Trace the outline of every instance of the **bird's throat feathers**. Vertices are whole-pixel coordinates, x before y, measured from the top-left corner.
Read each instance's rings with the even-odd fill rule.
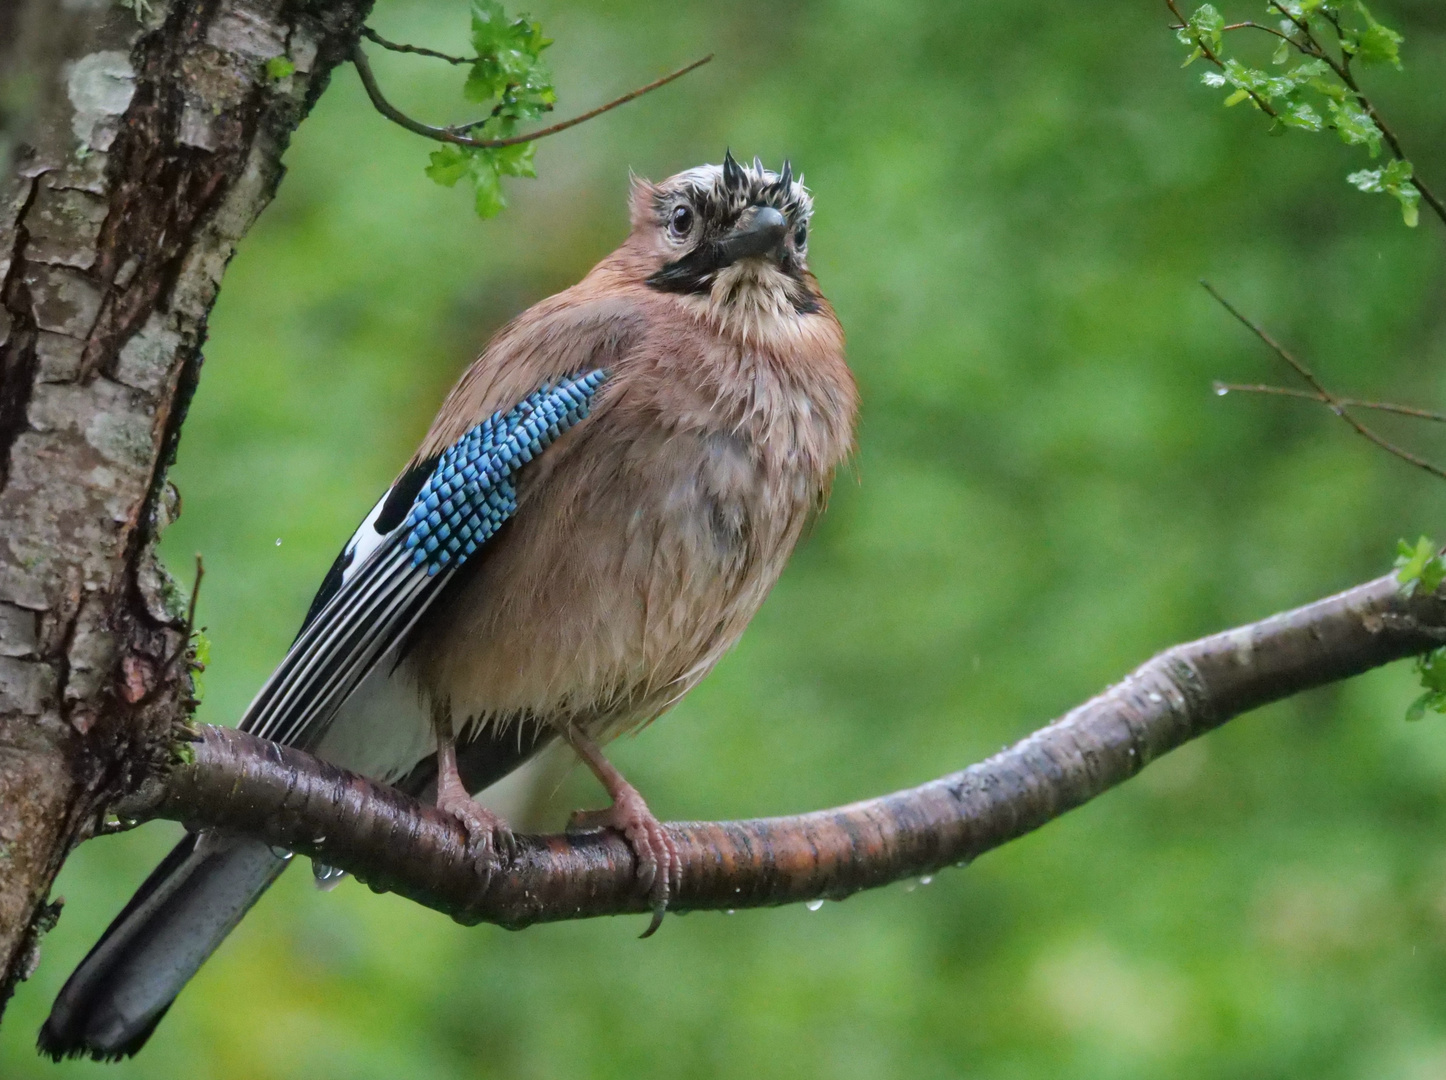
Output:
[[[717,331],[746,345],[782,345],[809,336],[808,318],[822,313],[821,299],[807,281],[785,273],[768,263],[751,261],[732,265],[717,272],[706,292],[677,294],[677,299],[685,309]]]

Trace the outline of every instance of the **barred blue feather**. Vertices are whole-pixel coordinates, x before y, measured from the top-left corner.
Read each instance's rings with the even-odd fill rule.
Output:
[[[422,488],[405,521],[405,547],[412,552],[411,564],[433,575],[455,562],[459,565],[485,543],[517,509],[514,477],[518,469],[543,451],[557,437],[588,414],[592,397],[607,376],[604,371],[596,370],[555,386],[545,384],[506,414],[496,414],[471,429],[445,453]]]
[[[497,413],[470,429],[440,456],[402,520],[383,533],[385,496],[353,535],[329,576],[331,595],[321,595],[291,649],[246,712],[240,727],[261,737],[305,747],[314,746],[346,699],[387,653],[397,647],[467,559],[474,555],[517,509],[517,472],[587,414],[593,398],[608,374],[600,369],[541,387],[506,412]]]

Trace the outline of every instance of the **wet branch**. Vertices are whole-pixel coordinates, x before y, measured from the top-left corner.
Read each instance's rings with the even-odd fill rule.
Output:
[[[1438,646],[1446,639],[1446,600],[1432,594],[1405,597],[1391,575],[1295,610],[1165,651],[1092,700],[984,762],[909,790],[830,810],[766,820],[668,825],[683,860],[683,876],[674,911],[733,909],[848,896],[857,891],[963,863],[1039,827],[1136,774],[1155,758],[1251,709]],[[490,922],[516,928],[539,922],[648,911],[648,900],[635,889],[633,856],[621,838],[611,833],[519,837],[517,859],[503,867],[471,857],[456,820],[387,787],[327,765],[303,753],[224,728],[202,727],[192,758],[115,808],[129,818],[171,818],[195,827],[226,827],[348,870],[378,891],[394,891],[465,923]]]
[[[711,54],[654,81],[580,115],[533,132],[503,138],[479,139],[466,135],[466,131],[485,123],[486,119],[452,127],[435,127],[418,121],[399,110],[384,97],[362,47],[358,44],[353,50],[351,58],[371,102],[381,114],[411,132],[438,141],[479,149],[495,149],[524,144],[559,133],[586,122],[655,90],[691,72],[712,60]],[[408,46],[407,51],[419,52],[455,63],[463,63],[467,60]]]

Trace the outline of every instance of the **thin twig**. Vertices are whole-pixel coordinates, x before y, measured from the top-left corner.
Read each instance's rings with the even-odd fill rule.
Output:
[[[1329,405],[1331,400],[1312,391],[1264,384],[1246,384],[1230,383],[1216,380],[1213,385],[1215,392],[1222,396],[1229,392],[1242,392],[1284,396],[1320,402]],[[1335,400],[1342,406],[1380,411],[1446,424],[1446,414],[1394,403],[1340,397]]]
[[[375,108],[384,116],[413,133],[442,142],[482,149],[494,149],[523,144],[561,132],[585,122],[661,87],[711,61],[711,54],[648,84],[578,116],[530,133],[498,139],[476,139],[459,133],[477,124],[462,125],[455,128],[442,128],[424,124],[406,115],[386,100],[381,91],[361,46],[357,45],[353,50],[352,59],[367,93]]]
[[[364,26],[361,30],[361,35],[390,51],[440,59],[454,65],[461,66],[475,64],[479,58],[473,57],[459,57],[422,47],[389,41],[369,27]]]
[[[1333,394],[1319,381],[1310,368],[1287,350],[1265,330],[1242,313],[1220,294],[1209,282],[1201,281],[1202,285],[1210,295],[1241,323],[1249,329],[1310,385],[1325,404],[1359,434],[1396,457],[1441,479],[1446,479],[1446,471],[1430,462],[1391,442],[1357,420],[1346,411],[1346,402]]]
[[[1032,831],[1135,775],[1151,761],[1251,709],[1437,647],[1446,619],[1446,603],[1429,592],[1406,597],[1392,574],[1313,604],[1165,651],[1108,690],[984,762],[907,790],[830,810],[768,820],[666,824],[683,864],[674,911],[740,909],[844,896],[970,860]],[[388,787],[239,731],[200,725],[194,753],[115,808],[126,818],[165,817],[195,828],[225,827],[351,872],[375,890],[396,892],[469,924],[486,921],[511,926],[650,910],[650,899],[637,888],[635,857],[621,836],[611,831],[578,835],[518,836],[515,858],[505,864],[476,851],[456,819]]]
[[[1222,31],[1230,31],[1247,28],[1260,30],[1273,35],[1288,42],[1303,53],[1307,52],[1300,43],[1288,35],[1275,28],[1247,20],[1242,22],[1227,25],[1222,27]],[[1175,27],[1179,29],[1184,27]]]

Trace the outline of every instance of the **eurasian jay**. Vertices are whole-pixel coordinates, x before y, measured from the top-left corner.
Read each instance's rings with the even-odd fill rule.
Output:
[[[656,923],[680,874],[676,852],[641,796],[603,756],[599,744],[654,720],[689,691],[736,641],[776,580],[811,515],[822,508],[835,470],[851,449],[858,396],[844,358],[842,329],[806,265],[811,197],[786,163],[779,174],[729,156],[658,183],[633,181],[630,236],[579,283],[531,308],[500,331],[450,392],[415,456],[362,522],[324,579],[296,640],[240,721],[243,729],[428,798],[458,818],[483,854],[496,858],[511,842],[505,823],[471,799],[554,739],[568,742],[611,796],[610,808],[575,816],[575,824],[620,829],[637,856],[639,885],[652,896]],[[136,1053],[191,976],[289,862],[261,841],[202,831],[187,835],[146,881],[63,988],[38,1039],[43,1053],[114,1058]]]

